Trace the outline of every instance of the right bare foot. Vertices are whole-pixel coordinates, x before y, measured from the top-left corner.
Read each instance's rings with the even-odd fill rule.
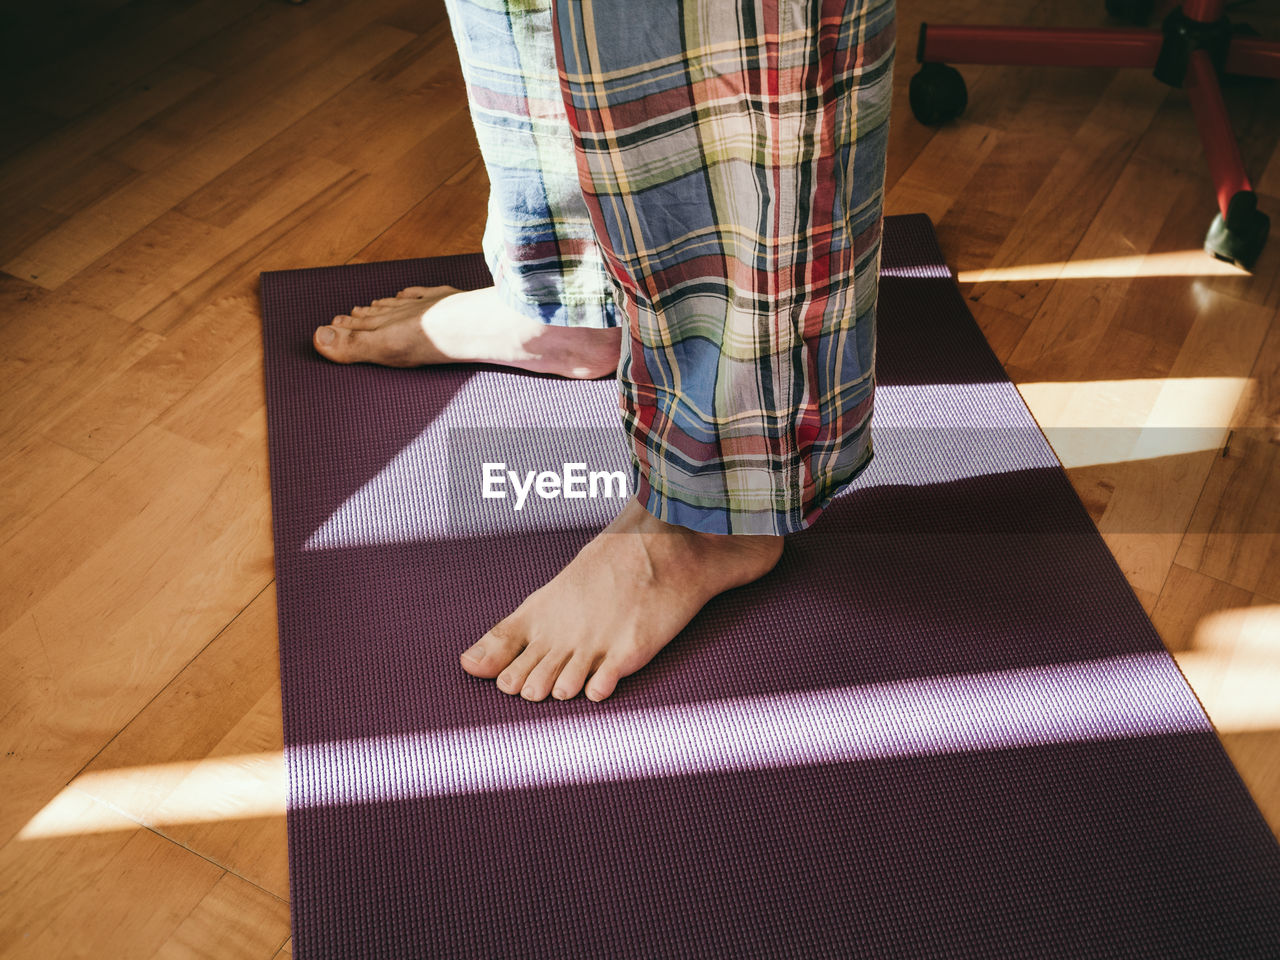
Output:
[[[473,676],[496,680],[500,691],[530,700],[571,699],[585,688],[588,699],[599,702],[612,694],[619,680],[638,671],[678,634],[713,596],[761,578],[777,564],[784,548],[782,536],[719,535],[702,533],[656,519],[633,497],[618,516],[552,580],[527,598],[516,610],[462,654],[461,667]]]
[[[313,339],[315,350],[336,363],[367,362],[398,367],[459,362],[493,363],[578,379],[595,379],[615,373],[621,351],[621,329],[553,326],[528,318],[504,304],[493,287],[468,292],[446,287],[411,287],[392,298],[382,299],[367,307],[358,307],[316,330]]]

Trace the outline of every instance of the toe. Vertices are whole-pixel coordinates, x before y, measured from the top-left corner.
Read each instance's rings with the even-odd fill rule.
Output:
[[[529,646],[497,677],[497,685],[503,692],[514,695],[520,693],[528,676],[538,664],[546,653],[545,649]]]
[[[572,650],[548,652],[530,673],[520,689],[520,695],[529,701],[543,701],[551,692],[552,688],[566,661],[570,659]]]
[[[397,296],[400,299],[421,299],[430,295],[432,288],[417,286],[411,286],[401,291]]]
[[[379,318],[383,318],[390,312],[395,302],[388,304],[379,301],[372,305],[354,308],[352,313],[355,317],[364,319]],[[399,301],[400,305],[403,305],[403,301]]]
[[[574,654],[560,672],[553,685],[552,695],[559,700],[565,700],[572,699],[581,691],[586,680],[591,664],[591,657],[584,653],[580,652]]]
[[[622,675],[618,665],[613,657],[607,655],[604,660],[594,673],[586,686],[586,696],[593,701],[602,701],[613,693]]]
[[[316,350],[329,360],[339,363],[352,363],[358,360],[356,339],[357,331],[344,327],[324,326],[317,328],[313,336],[313,342]]]
[[[361,330],[374,329],[377,323],[362,313],[364,308],[356,307],[350,315],[340,315],[334,318],[330,325],[350,329],[357,329]]]
[[[474,676],[489,679],[494,678],[520,654],[526,644],[522,633],[511,629],[503,624],[499,624],[462,654],[460,660],[463,669]]]

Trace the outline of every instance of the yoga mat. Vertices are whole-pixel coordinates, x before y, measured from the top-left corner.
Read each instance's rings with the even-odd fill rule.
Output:
[[[619,498],[484,498],[483,462],[550,471],[580,460],[603,475],[626,466],[613,382],[568,382],[493,368],[390,369],[329,364],[311,352],[310,332],[333,315],[413,284],[485,285],[489,277],[478,255],[265,273],[262,284],[286,752],[291,887],[295,957],[638,958],[696,957],[1195,958],[1280,956],[1280,850],[1049,447],[967,311],[923,214],[884,220],[872,463],[811,528],[790,538],[781,565],[762,581],[719,597],[642,672],[623,680],[611,700],[526,703],[460,671],[457,654],[558,571],[622,505]]]

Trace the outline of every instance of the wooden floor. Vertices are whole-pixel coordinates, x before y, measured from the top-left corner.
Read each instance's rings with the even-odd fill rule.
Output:
[[[270,0],[100,0],[57,22],[6,34],[12,72],[0,97],[6,134],[0,142],[0,412],[0,956],[272,957],[290,954],[277,651],[256,275],[262,270],[478,250],[487,189],[440,0],[314,0],[300,7]],[[918,22],[1109,25],[1098,3],[901,0],[887,213],[928,212],[975,315],[1061,457],[1126,576],[1218,726],[1224,743],[1273,828],[1280,829],[1280,236],[1248,277],[1198,252],[1215,205],[1186,97],[1139,72],[966,67],[971,106],[962,121],[935,132],[915,123],[906,104]],[[1225,93],[1264,207],[1280,228],[1280,92],[1273,83],[1235,83]],[[1278,37],[1280,22],[1248,4],[1235,15]]]

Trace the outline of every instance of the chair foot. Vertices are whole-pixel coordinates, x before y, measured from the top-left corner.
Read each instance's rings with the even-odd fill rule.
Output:
[[[922,64],[920,70],[912,77],[909,87],[909,101],[912,112],[918,121],[927,126],[937,126],[959,117],[967,105],[967,89],[962,76],[955,68],[941,63],[928,62]]]
[[[1270,221],[1268,216],[1257,209],[1257,196],[1251,191],[1239,191],[1231,198],[1226,218],[1220,212],[1215,218],[1206,234],[1204,249],[1218,259],[1233,263],[1245,270],[1252,270],[1268,237]]]

